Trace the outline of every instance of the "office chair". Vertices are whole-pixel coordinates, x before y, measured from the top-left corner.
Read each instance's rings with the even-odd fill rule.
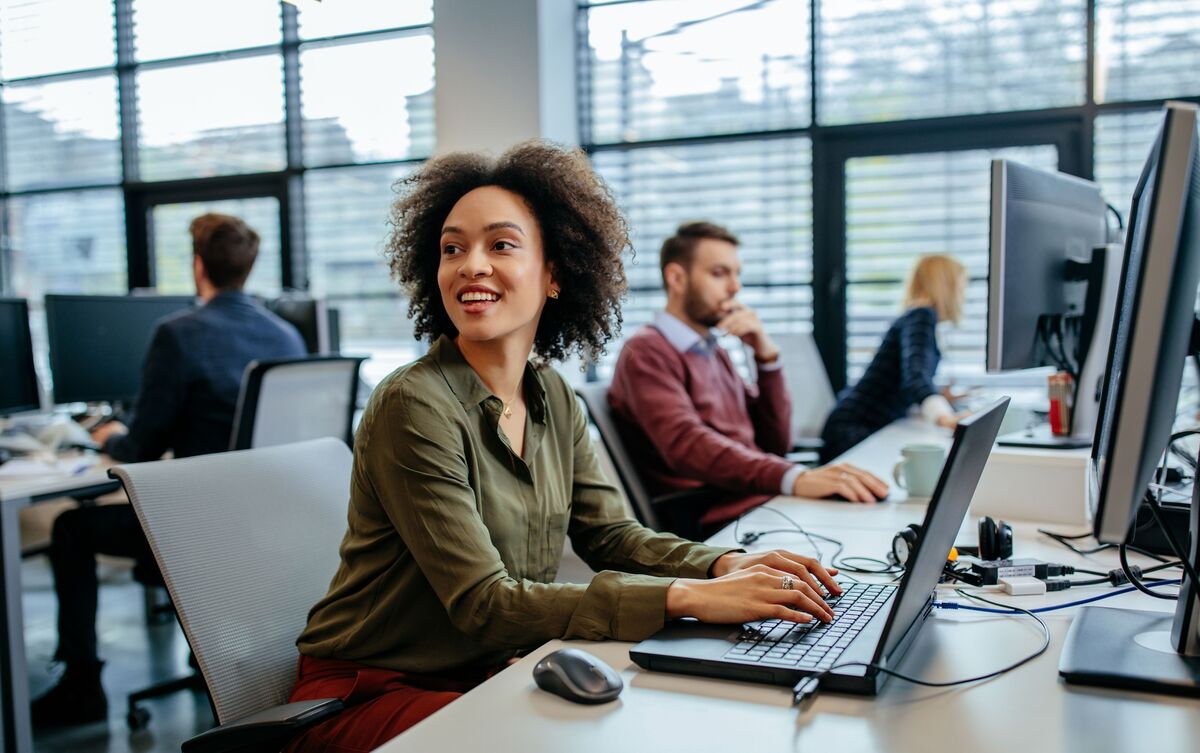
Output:
[[[206,685],[219,726],[183,743],[183,753],[280,749],[291,736],[342,709],[337,699],[286,703],[295,681],[298,656],[294,641],[305,626],[310,607],[325,594],[339,561],[338,548],[346,527],[346,504],[352,454],[341,440],[329,437],[279,446],[114,467],[109,474],[122,482],[145,532]]]
[[[312,356],[303,358],[254,361],[247,366],[236,409],[230,449],[236,450],[275,445],[328,436],[351,443],[352,420],[356,405],[361,357]],[[193,674],[153,684],[128,695],[126,721],[131,730],[143,729],[149,722],[150,713],[140,702],[186,689],[203,686],[201,676]],[[152,603],[154,595],[164,584],[152,563],[139,563],[134,572],[135,579],[147,589],[147,622],[171,615],[171,603]]]
[[[331,435],[352,445],[352,426],[359,383],[358,372],[364,357],[328,356],[312,356],[304,358],[254,361],[249,364],[244,375],[235,413],[230,449],[237,450],[276,445]]]
[[[836,404],[836,397],[823,361],[812,334],[806,333],[771,335],[780,349],[780,359],[791,400],[792,414],[792,435],[793,453],[787,457],[798,462],[817,462],[819,451],[825,446],[821,436],[826,419]]]
[[[699,522],[702,512],[710,502],[714,501],[722,494],[718,490],[707,488],[680,491],[654,497],[650,495],[638,473],[619,433],[607,396],[608,382],[591,382],[576,387],[576,392],[583,401],[606,449],[637,519],[644,525],[655,530],[672,532],[682,537],[696,539],[701,533]]]

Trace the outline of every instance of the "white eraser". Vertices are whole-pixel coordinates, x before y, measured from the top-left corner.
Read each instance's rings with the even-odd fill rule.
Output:
[[[999,583],[1005,592],[1015,596],[1024,595],[1038,595],[1046,593],[1046,586],[1045,582],[1034,577],[1030,576],[1014,576],[999,579]]]

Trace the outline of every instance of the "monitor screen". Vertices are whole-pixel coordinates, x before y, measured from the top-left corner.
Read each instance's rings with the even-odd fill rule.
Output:
[[[294,326],[300,333],[309,354],[332,355],[338,352],[338,318],[336,310],[327,306],[324,300],[311,298],[306,295],[286,294],[281,297],[265,301],[265,306],[278,316]]]
[[[1068,284],[1067,261],[1090,262],[1094,248],[1107,244],[1107,208],[1096,183],[1061,173],[1037,169],[1006,160],[993,160],[992,169],[989,256],[989,288],[987,334],[987,367],[989,371],[1016,370],[1055,364],[1039,341],[1039,320],[1045,315],[1081,315],[1084,286]]]
[[[0,371],[0,415],[38,409],[40,405],[39,391],[33,355],[28,316],[28,307],[25,299],[0,299],[0,362],[4,363]]]
[[[1185,361],[1195,320],[1194,307],[1200,276],[1200,172],[1194,108],[1169,106],[1135,189],[1109,353],[1109,369],[1104,385],[1088,477],[1087,495],[1094,514],[1095,535],[1103,542],[1123,543],[1171,433]]]
[[[47,295],[45,299],[54,401],[58,403],[99,401],[132,402],[140,387],[143,361],[158,322],[165,317],[195,307],[196,298],[180,296],[121,296]]]

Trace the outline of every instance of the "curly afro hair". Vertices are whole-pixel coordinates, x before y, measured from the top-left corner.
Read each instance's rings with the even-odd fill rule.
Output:
[[[540,140],[519,143],[494,160],[480,154],[459,152],[429,160],[415,173],[395,184],[400,195],[393,205],[390,218],[392,229],[384,252],[394,275],[410,298],[409,311],[417,337],[457,336],[457,331],[443,305],[437,279],[440,260],[440,237],[444,220],[461,197],[480,186],[497,186],[521,196],[540,225],[546,261],[553,265],[555,278],[564,293],[559,300],[547,300],[535,335],[534,352],[540,359],[562,359],[572,350],[587,359],[596,359],[621,326],[620,301],[627,287],[621,255],[629,245],[627,227],[606,184],[594,173],[584,152]]]

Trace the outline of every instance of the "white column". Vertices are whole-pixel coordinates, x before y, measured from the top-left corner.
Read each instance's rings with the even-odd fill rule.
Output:
[[[576,103],[576,3],[572,0],[434,0],[436,153],[463,150],[486,150],[497,155],[514,143],[538,136],[569,144],[578,144],[578,117]]]

